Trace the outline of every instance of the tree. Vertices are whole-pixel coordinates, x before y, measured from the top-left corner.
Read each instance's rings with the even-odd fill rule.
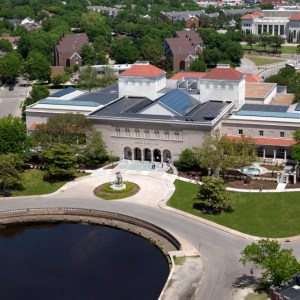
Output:
[[[199,201],[199,205],[200,209],[207,213],[221,213],[222,211],[230,209],[230,205],[229,203],[231,199],[231,195],[227,192],[222,179],[220,178],[207,176],[202,178],[202,182],[203,184],[199,186],[199,189],[195,201]]]
[[[19,172],[23,164],[23,162],[18,156],[18,155],[10,153],[11,154],[0,154],[0,186],[2,191],[1,193],[6,196],[7,196],[11,193],[7,190],[12,188],[18,184],[20,180],[20,176]]]
[[[117,78],[114,74],[114,73],[113,69],[108,66],[104,66],[106,67],[103,67],[103,76],[100,80],[101,84],[101,87],[106,87],[111,85],[117,82]]]
[[[22,59],[20,55],[18,53],[14,52],[9,52],[4,56],[0,58],[0,75],[4,80],[5,81],[9,81],[17,77],[20,73],[22,65]]]
[[[35,80],[36,79],[42,81],[49,81],[50,79],[51,71],[51,67],[49,62],[45,56],[43,54],[36,51],[33,51],[28,54],[28,58],[26,63],[25,64],[24,68],[26,73],[29,75],[29,79],[31,80]]]
[[[195,147],[194,150],[199,159],[200,167],[213,170],[217,176],[221,170],[223,174],[229,167],[234,168],[238,168],[246,166],[250,164],[255,161],[256,157],[255,152],[256,146],[251,138],[242,136],[240,141],[233,141],[222,135],[219,130],[215,130],[210,134],[207,135],[204,140],[202,148]]]
[[[82,45],[81,54],[83,61],[83,65],[93,65],[97,63],[97,57],[96,53],[94,49],[91,45],[87,44]]]
[[[205,49],[204,54],[204,59],[207,65],[212,67],[216,66],[221,59],[221,52],[216,48],[212,48],[214,49]]]
[[[185,149],[181,152],[178,160],[174,162],[175,166],[182,170],[190,170],[195,169],[199,167],[199,163],[195,154],[193,150],[186,148],[188,149]]]
[[[101,86],[101,81],[97,76],[97,72],[95,68],[93,68],[89,65],[80,69],[79,73],[80,75],[79,87],[80,87],[83,89],[87,89],[89,92],[94,88]]]
[[[272,36],[268,35],[270,34],[264,33],[260,35],[259,34],[258,42],[259,40],[259,45],[264,48],[264,52],[266,51],[266,47],[270,44],[270,37]]]
[[[85,144],[87,139],[90,138],[93,132],[92,121],[88,119],[83,115],[79,114],[74,114],[71,113],[67,114],[61,114],[53,116],[49,118],[46,124],[42,124],[38,126],[37,130],[32,133],[33,142],[35,147],[48,147],[53,144],[62,142],[72,146]]]
[[[111,31],[110,27],[107,25],[106,21],[106,17],[102,15],[95,11],[89,11],[86,13],[82,14],[81,19],[81,28],[86,32],[88,36],[92,41],[98,36],[102,36],[106,38],[107,39],[110,37]]]
[[[273,49],[277,52],[278,52],[278,49],[282,47],[280,46],[284,43],[284,39],[280,36],[271,36],[270,39],[270,44]]]
[[[137,59],[138,61],[139,55],[138,51],[136,48],[132,43],[130,39],[126,37],[117,40],[112,44],[110,56],[116,61],[116,63],[122,64],[127,63],[134,63]]]
[[[190,64],[189,69],[190,71],[201,72],[206,72],[207,67],[202,56],[200,56],[199,54],[198,59],[195,60]]]
[[[296,144],[292,146],[292,158],[296,161],[298,166],[300,165],[300,129],[297,129],[294,133],[293,137],[296,142],[297,142]]]
[[[233,62],[233,63],[238,65],[243,57],[244,53],[244,50],[240,43],[234,42],[227,42],[226,44],[225,42],[221,48],[221,49],[223,52],[223,58],[228,59]]]
[[[80,157],[82,162],[89,166],[98,166],[102,164],[108,160],[108,156],[105,145],[104,141],[103,141],[101,132],[95,132],[92,136],[87,142],[85,148],[84,146],[83,151],[81,157]]]
[[[277,241],[273,240],[265,239],[261,239],[256,243],[254,242],[247,246],[241,253],[242,256],[240,260],[244,266],[247,262],[254,263],[258,267],[263,269],[262,277],[261,279],[264,286],[268,287],[272,285],[276,286],[291,279],[292,276],[299,273],[300,269],[300,264],[292,253],[292,249],[281,249],[280,245]]]
[[[74,176],[77,168],[77,159],[74,155],[74,150],[69,146],[65,144],[59,144],[54,144],[49,148],[46,149],[43,153],[43,159],[46,167],[47,173],[50,177],[55,177],[53,178],[61,179]]]
[[[2,39],[0,41],[0,50],[4,52],[9,52],[13,51],[13,49],[12,45],[8,40]]]
[[[12,115],[5,116],[7,117],[0,118],[0,153],[3,154],[13,153],[17,154],[21,157],[25,157],[28,152],[29,146],[29,139],[27,135],[25,123],[22,122],[21,118],[17,117],[13,117]]]
[[[47,97],[49,96],[49,91],[47,87],[48,86],[38,85],[33,85],[29,97],[27,97],[23,103],[22,108],[22,117],[25,118],[25,113],[26,107],[32,104],[37,102],[37,101]]]
[[[245,40],[247,44],[251,47],[251,51],[254,44],[255,45],[257,43],[258,39],[256,35],[249,33],[251,34],[247,34],[245,37]]]

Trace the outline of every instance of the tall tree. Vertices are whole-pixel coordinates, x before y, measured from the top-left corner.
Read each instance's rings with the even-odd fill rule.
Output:
[[[201,148],[195,147],[194,150],[199,159],[201,167],[212,170],[218,175],[220,170],[223,174],[229,167],[234,168],[238,168],[246,166],[250,164],[255,161],[256,157],[255,152],[256,146],[251,138],[246,137],[242,136],[240,141],[233,141],[222,135],[219,130],[216,130],[206,136]]]
[[[198,161],[194,151],[192,149],[188,149],[188,148],[182,151],[179,156],[179,159],[173,163],[177,166],[175,167],[177,167],[182,170],[191,170],[199,168],[199,161]]]
[[[97,87],[101,86],[101,80],[98,78],[96,69],[91,67],[89,64],[87,67],[81,68],[80,73],[79,71],[80,77],[79,86],[80,88],[88,90],[89,92],[93,89]]]
[[[22,158],[26,156],[28,152],[29,148],[29,139],[27,135],[25,123],[22,122],[21,118],[17,117],[13,117],[12,115],[0,118],[0,153],[3,154],[13,153],[17,154]]]
[[[36,51],[33,51],[28,54],[28,57],[24,67],[25,71],[29,76],[29,79],[32,80],[49,81],[50,79],[51,71],[51,67],[49,62],[45,56],[43,54]]]
[[[18,53],[14,52],[9,52],[4,56],[0,58],[0,75],[5,81],[9,81],[15,78],[20,74],[22,65],[23,62],[21,57]]]
[[[241,257],[240,261],[245,265],[247,262],[254,263],[255,265],[263,270],[262,276],[261,278],[262,284],[268,287],[272,285],[276,286],[291,279],[292,276],[300,272],[300,265],[296,258],[292,253],[292,249],[282,249],[280,245],[277,241],[273,240],[266,239],[262,239],[257,242],[254,242],[247,246],[241,253]]]
[[[18,155],[10,153],[11,154],[0,154],[0,183],[1,193],[6,196],[10,196],[10,192],[9,190],[18,184],[20,180],[20,174],[19,172],[23,164],[23,162],[18,156]]]
[[[256,35],[250,33],[246,35],[245,38],[246,43],[251,47],[251,51],[252,49],[254,44],[255,45],[257,43],[258,39]]]
[[[46,148],[53,144],[58,143],[65,143],[72,146],[85,144],[87,139],[88,139],[92,136],[93,132],[92,122],[83,115],[79,114],[71,114],[61,114],[53,116],[49,118],[46,124],[39,125],[36,131],[32,135],[34,146]]]
[[[121,64],[126,63],[134,63],[139,57],[139,53],[135,46],[132,43],[129,38],[125,37],[117,40],[112,44],[111,51],[110,55],[116,62]]]
[[[89,44],[84,44],[82,47],[81,52],[81,56],[83,61],[83,65],[93,65],[97,63],[97,55],[93,47]]]
[[[81,28],[86,32],[88,36],[91,40],[92,41],[98,36],[103,36],[107,40],[110,38],[111,30],[109,26],[107,25],[106,16],[102,15],[95,11],[89,11],[86,13],[82,14],[81,19]]]
[[[220,213],[224,210],[228,210],[230,207],[231,194],[227,192],[222,179],[220,178],[207,176],[202,178],[202,182],[203,184],[199,186],[199,189],[195,200],[199,202],[200,209],[207,213]]]
[[[74,176],[77,166],[77,159],[74,155],[74,150],[69,146],[65,144],[53,144],[51,147],[46,149],[43,153],[43,158],[46,168],[48,175],[55,178],[59,179],[63,179],[67,177]]]
[[[297,129],[294,133],[293,138],[294,136],[294,140],[297,142],[296,144],[292,146],[292,158],[296,161],[298,166],[300,165],[300,129]]]

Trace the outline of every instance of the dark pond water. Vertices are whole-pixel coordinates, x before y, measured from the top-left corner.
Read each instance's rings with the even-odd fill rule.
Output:
[[[142,300],[152,300],[157,299],[166,281],[169,271],[167,261],[160,251],[147,241],[140,237],[127,232],[103,226],[74,224],[60,224],[47,225],[30,225],[19,227],[12,227],[0,230],[0,300],[7,300],[21,299],[40,300],[48,299],[55,300],[61,299],[84,300],[94,299],[109,300]]]

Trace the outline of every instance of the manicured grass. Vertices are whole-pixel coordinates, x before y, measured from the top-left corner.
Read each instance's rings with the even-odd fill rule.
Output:
[[[266,293],[262,293],[256,294],[257,293],[252,293],[248,295],[245,298],[245,300],[265,300],[269,299],[268,295]]]
[[[284,46],[284,45],[278,50],[282,52],[282,54],[296,54],[296,46],[298,45],[292,46]],[[253,45],[252,50],[255,51],[255,50],[262,51],[264,50],[264,48],[257,45]],[[250,45],[242,44],[242,48],[243,47],[245,51],[250,51],[251,49]],[[267,46],[266,49],[268,51],[272,51],[272,48]]]
[[[95,195],[103,199],[107,200],[120,199],[129,197],[137,193],[140,189],[138,185],[134,183],[130,182],[124,182],[125,186],[126,184],[126,189],[122,190],[114,190],[110,188],[111,183],[108,182],[101,185],[97,187],[94,191]]]
[[[283,62],[284,60],[274,58],[270,58],[255,56],[245,56],[245,58],[247,58],[254,62],[256,66],[259,66],[268,64]]]
[[[173,258],[175,265],[183,265],[185,263],[186,259],[186,258],[185,256],[179,257],[173,256]]]
[[[51,183],[43,180],[44,171],[36,169],[29,169],[31,170],[26,170],[22,173],[21,174],[21,183],[25,189],[20,191],[16,190],[12,191],[12,196],[18,196],[35,195],[48,194],[54,192],[63,186],[67,181],[57,182]]]
[[[300,192],[266,193],[233,193],[233,199],[232,204],[233,212],[225,212],[219,215],[211,215],[205,214],[198,210],[193,208],[193,199],[196,195],[198,189],[197,185],[177,180],[175,182],[176,189],[175,192],[167,204],[167,205],[206,219],[247,234],[262,237],[288,237],[300,234]]]

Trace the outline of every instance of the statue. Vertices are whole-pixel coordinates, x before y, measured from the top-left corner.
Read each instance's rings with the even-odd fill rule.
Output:
[[[115,183],[119,185],[123,184],[122,183],[122,176],[120,172],[118,171],[116,174],[116,179]]]

